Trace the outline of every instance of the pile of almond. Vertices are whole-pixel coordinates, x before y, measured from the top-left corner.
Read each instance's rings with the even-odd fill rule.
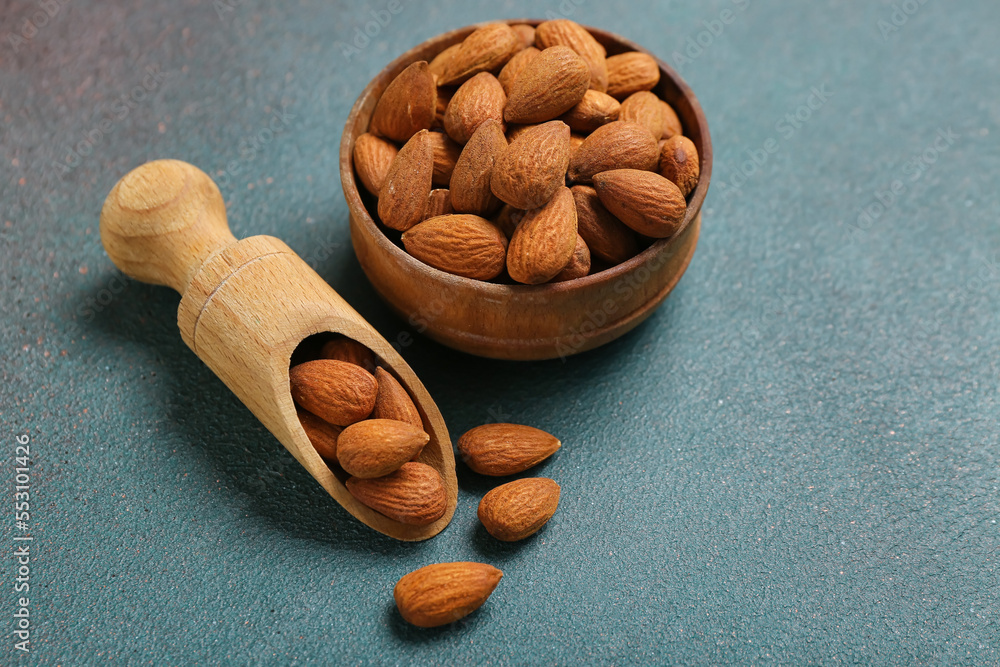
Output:
[[[377,214],[385,227],[402,232],[402,244],[408,253],[436,269],[468,278],[535,284],[576,279],[626,261],[655,239],[670,237],[679,229],[700,173],[698,154],[672,107],[652,92],[661,78],[658,63],[646,53],[628,52],[608,57],[605,48],[584,27],[564,18],[537,25],[494,23],[481,27],[431,60],[412,63],[389,84],[375,107],[367,132],[357,139],[352,157],[361,184],[378,199]]]
[[[322,348],[320,358],[295,365],[289,371],[291,394],[297,406],[300,422],[316,450],[332,469],[345,471],[347,490],[360,502],[394,520],[410,525],[427,525],[441,518],[447,510],[446,494],[440,474],[432,467],[416,460],[429,440],[421,416],[409,394],[392,374],[376,364],[375,356],[368,348],[345,336],[328,341]]]

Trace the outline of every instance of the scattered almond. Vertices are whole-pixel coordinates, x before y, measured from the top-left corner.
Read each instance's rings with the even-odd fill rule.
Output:
[[[589,249],[582,237],[578,233],[575,247],[570,261],[561,272],[556,275],[551,282],[563,282],[583,277],[589,274],[591,267],[591,254]]]
[[[639,252],[639,246],[634,232],[611,214],[600,201],[595,188],[584,185],[576,185],[571,188],[576,205],[578,221],[578,232],[586,243],[593,258],[615,265],[625,262]]]
[[[444,66],[444,71],[437,81],[438,85],[459,85],[480,72],[497,72],[521,47],[521,43],[516,33],[506,23],[492,23],[477,29],[466,38],[455,52],[449,56]]]
[[[417,408],[411,397],[394,376],[383,368],[379,367],[375,371],[375,377],[378,383],[378,391],[372,414],[372,419],[389,420],[395,420],[406,423],[423,430],[423,421]]]
[[[588,133],[593,131],[602,126],[619,119],[622,105],[614,98],[604,93],[591,89],[586,92],[582,100],[568,111],[561,118],[573,131]]]
[[[415,134],[421,130],[430,128],[434,123],[437,91],[434,80],[425,61],[419,61],[408,66],[389,85],[383,93],[373,112],[368,131],[398,142],[406,142]]]
[[[560,495],[560,487],[555,481],[545,478],[527,478],[510,482],[494,488],[483,497],[478,508],[478,518],[489,533],[498,540],[510,542],[524,539],[536,533],[551,519],[557,509]]]
[[[428,137],[432,146],[433,163],[432,186],[448,188],[455,165],[463,148],[446,134],[441,132],[429,132]]]
[[[454,214],[431,218],[403,233],[402,240],[405,248],[409,254],[432,267],[456,275],[479,280],[490,280],[501,273],[505,265],[507,238],[490,221],[476,215]]]
[[[569,141],[570,131],[567,125],[560,121],[553,121],[531,127],[519,133],[495,163],[491,180],[492,191],[500,200],[514,207],[527,210],[542,206],[548,202],[559,188],[564,186],[569,157]]]
[[[393,520],[410,525],[427,525],[441,518],[447,510],[447,499],[442,479],[434,468],[420,462],[408,462],[387,476],[369,479],[350,477],[346,482],[347,489],[359,502]]]
[[[606,49],[584,28],[576,22],[566,19],[558,19],[541,23],[536,30],[535,40],[541,49],[545,49],[558,45],[564,45],[574,50],[587,63],[590,74],[590,89],[605,92],[608,87],[608,70],[606,60]]]
[[[631,95],[621,103],[620,120],[634,122],[646,127],[657,142],[662,137],[665,123],[663,115],[664,111],[662,101],[653,93],[649,91],[639,91]]]
[[[607,58],[608,78],[608,94],[619,99],[624,99],[636,92],[655,88],[660,78],[659,66],[653,57],[641,52],[627,52]]]
[[[700,175],[700,167],[697,149],[691,140],[681,135],[676,135],[661,144],[659,173],[679,187],[683,196],[687,197],[697,185]]]
[[[301,425],[307,436],[319,455],[329,463],[337,463],[337,441],[342,428],[329,423],[324,420],[301,408],[297,408],[297,415]]]
[[[364,133],[356,139],[353,155],[354,166],[360,180],[367,191],[377,197],[391,165],[398,152],[396,145],[371,133]]]
[[[472,429],[459,438],[457,446],[463,459],[470,469],[480,474],[492,476],[504,476],[520,473],[536,465],[556,452],[562,444],[558,439],[542,430],[528,426],[505,423],[483,425]]]
[[[373,410],[378,387],[375,378],[360,366],[342,361],[322,359],[305,362],[292,367],[289,372],[292,399],[301,407],[331,424],[338,426],[347,426],[368,417]]]
[[[426,628],[441,626],[461,619],[482,606],[496,587],[504,574],[498,569],[486,564],[468,562],[456,562],[429,565],[403,576],[397,583],[393,592],[396,605],[403,619],[415,626]]]
[[[504,110],[507,100],[505,92],[497,79],[490,72],[481,72],[460,86],[449,103],[444,118],[444,127],[449,136],[460,144],[466,144],[481,124],[487,120],[494,119],[502,123],[504,118]]]
[[[479,126],[460,154],[452,179],[451,191],[452,195],[452,205],[457,212],[487,216],[498,208],[500,203],[493,193],[491,187],[491,179],[495,163],[507,148],[508,144],[504,136],[501,124],[498,120],[490,119]]]
[[[634,123],[619,120],[600,127],[587,137],[575,153],[569,167],[569,176],[572,181],[579,183],[588,183],[592,181],[595,174],[612,169],[627,168],[645,170],[652,170],[656,168],[659,156],[657,142],[644,126]]]
[[[578,235],[576,209],[571,190],[562,185],[547,205],[528,211],[514,232],[509,245],[507,256],[507,267],[510,277],[518,282],[526,284],[541,284],[553,278],[567,266],[573,257]]]
[[[380,191],[378,206],[378,216],[386,226],[403,232],[423,220],[432,184],[434,162],[432,141],[427,130],[421,130],[410,139],[399,152],[390,167]]]
[[[504,116],[508,122],[523,124],[540,123],[556,118],[570,109],[582,100],[589,86],[590,73],[586,63],[576,52],[565,46],[554,46],[543,51],[526,65],[512,84]]]
[[[512,57],[500,72],[498,79],[506,94],[509,95],[513,84],[526,66],[538,56],[542,52],[533,46],[524,49]]]
[[[375,371],[375,357],[371,350],[362,344],[345,336],[339,336],[326,342],[321,348],[319,358],[337,360],[354,364],[363,368],[371,374]]]
[[[594,186],[602,203],[615,216],[639,234],[655,238],[664,238],[672,236],[682,223],[686,212],[686,199],[675,184],[656,173],[631,169],[618,169],[599,173],[594,178]]]
[[[405,422],[389,419],[367,419],[344,428],[337,441],[337,458],[344,471],[356,478],[365,479],[380,477],[390,474],[415,457],[429,441],[429,435],[421,429]]]

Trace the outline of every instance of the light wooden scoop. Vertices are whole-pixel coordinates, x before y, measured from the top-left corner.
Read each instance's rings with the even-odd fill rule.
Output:
[[[142,165],[124,176],[112,189],[101,212],[100,228],[103,245],[117,267],[139,281],[173,287],[182,297],[178,311],[178,325],[184,342],[239,398],[308,471],[349,513],[376,530],[400,540],[421,540],[434,536],[448,524],[455,510],[457,495],[454,456],[444,420],[422,383],[394,348],[385,340],[286,244],[274,237],[258,236],[237,240],[229,229],[222,194],[209,176],[192,165],[176,160],[159,160]],[[304,338],[323,332],[342,334],[367,346],[411,394],[431,439],[418,460],[435,468],[443,478],[449,508],[441,519],[425,527],[398,523],[359,503],[316,452],[298,421],[289,385],[289,366],[292,353]]]

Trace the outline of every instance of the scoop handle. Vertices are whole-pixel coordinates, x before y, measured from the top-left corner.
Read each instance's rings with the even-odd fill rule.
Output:
[[[157,160],[138,167],[121,178],[108,195],[102,210],[100,222],[101,239],[107,253],[116,266],[129,276],[143,282],[169,286],[183,295],[199,267],[213,254],[236,242],[228,226],[224,200],[217,186],[209,176],[193,165],[177,160]]]

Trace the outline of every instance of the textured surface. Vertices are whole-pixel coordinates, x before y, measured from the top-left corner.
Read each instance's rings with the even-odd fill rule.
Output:
[[[593,2],[404,3],[357,54],[343,49],[387,2],[146,2],[70,2],[15,49],[10,39],[39,9],[33,2],[3,2],[0,50],[0,241],[2,245],[0,426],[4,489],[12,490],[15,434],[32,436],[31,656],[35,663],[498,663],[997,664],[1000,660],[997,383],[1000,376],[1000,192],[999,3],[921,2]],[[707,110],[717,156],[699,250],[681,285],[649,322],[617,343],[562,363],[505,364],[466,357],[415,336],[403,352],[435,396],[455,437],[471,426],[503,418],[557,433],[565,445],[539,472],[562,485],[561,507],[546,529],[522,544],[497,544],[475,521],[476,504],[493,483],[460,468],[462,489],[455,521],[441,536],[422,544],[400,544],[363,528],[336,505],[183,345],[174,324],[178,297],[169,290],[123,281],[102,252],[96,228],[101,204],[116,179],[144,160],[171,156],[193,162],[219,179],[235,235],[274,234],[290,243],[389,339],[415,333],[378,302],[352,256],[336,165],[340,130],[355,97],[390,58],[437,32],[493,17],[564,12],[642,43],[679,67]],[[397,577],[428,562],[477,559],[501,567],[506,576],[484,608],[454,627],[423,632],[406,626],[394,611],[391,592]],[[0,662],[11,663],[13,594],[6,588]],[[1,518],[5,554],[12,548],[12,509]],[[138,92],[149,67],[166,75]],[[68,170],[57,167],[78,144],[81,153]],[[15,561],[6,557],[2,581],[11,581]]]

